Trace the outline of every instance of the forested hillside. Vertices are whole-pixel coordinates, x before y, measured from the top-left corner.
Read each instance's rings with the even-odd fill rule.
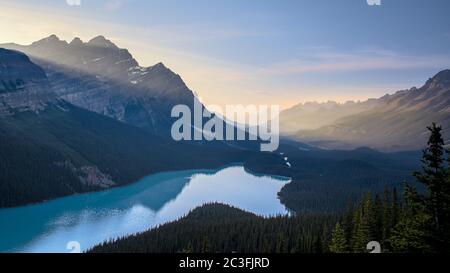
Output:
[[[122,252],[167,253],[187,252],[200,253],[206,252],[219,253],[302,253],[351,252],[361,253],[366,252],[367,243],[371,241],[379,241],[384,252],[393,251],[391,240],[393,229],[398,223],[403,210],[394,188],[393,192],[386,190],[383,196],[367,194],[355,205],[351,202],[344,213],[301,213],[291,216],[280,216],[265,218],[222,204],[210,204],[197,208],[180,220],[169,223],[140,234],[112,241],[95,247],[89,251],[96,252]]]
[[[44,70],[32,62],[25,54],[12,50],[0,49],[0,207],[9,207],[42,201],[71,194],[108,188],[133,182],[151,173],[172,170],[199,168],[212,168],[235,162],[241,162],[254,153],[231,148],[225,145],[216,147],[191,145],[184,143],[177,143],[170,138],[163,138],[150,133],[145,130],[78,107],[57,97],[54,91],[54,82],[49,81]]]
[[[324,252],[347,253],[361,253],[368,252],[368,243],[375,240],[380,244],[382,252],[392,252],[445,253],[450,251],[450,158],[446,156],[440,127],[434,124],[428,128],[431,133],[427,148],[423,153],[422,170],[414,173],[416,181],[425,188],[419,192],[412,184],[405,184],[405,193],[403,198],[399,197],[396,188],[385,190],[383,194],[366,193],[360,197],[357,203],[350,201],[346,212],[330,213],[299,212],[291,216],[283,216],[264,218],[228,206],[216,204],[206,205],[196,209],[180,220],[160,226],[143,233],[116,240],[94,247],[90,252],[158,252],[173,253],[177,252],[248,253],[317,253]],[[264,161],[269,162],[270,158],[266,157]]]
[[[365,192],[382,193],[387,188],[402,188],[402,183],[406,181],[414,183],[411,173],[419,167],[420,152],[408,152],[387,154],[364,148],[346,151],[334,150],[324,150],[316,149],[306,150],[297,143],[289,142],[281,145],[279,150],[282,157],[268,154],[251,158],[245,162],[245,167],[255,172],[269,173],[291,177],[292,181],[284,187],[279,194],[281,202],[294,211],[341,211],[346,208],[349,200],[356,202]]]
[[[38,113],[30,112],[21,112],[14,115],[0,118],[0,197],[0,207],[15,206],[81,192],[101,189],[133,182],[148,174],[161,171],[198,168],[214,168],[233,162],[243,161],[251,152],[244,152],[239,150],[202,147],[177,143],[154,136],[140,129],[82,109],[64,102],[59,102]]]
[[[125,238],[95,247],[90,252],[129,252],[162,253],[192,252],[229,253],[233,252],[244,253],[278,253],[301,252],[306,253],[326,251],[326,244],[323,238],[329,238],[331,229],[336,221],[338,215],[320,214],[300,214],[294,217],[284,216],[265,218],[225,205],[217,204],[210,204],[195,209],[185,217],[179,220],[137,235]]]
[[[431,134],[429,138],[427,149],[423,150],[422,169],[413,173],[416,181],[425,188],[419,191],[414,185],[404,183],[404,199],[399,202],[395,190],[391,198],[386,193],[383,200],[378,194],[373,200],[371,195],[366,195],[355,209],[350,207],[335,228],[332,234],[332,241],[329,249],[334,252],[360,252],[364,250],[366,242],[376,240],[381,243],[384,252],[417,253],[450,253],[450,151],[445,150],[441,127],[433,123],[428,129]]]

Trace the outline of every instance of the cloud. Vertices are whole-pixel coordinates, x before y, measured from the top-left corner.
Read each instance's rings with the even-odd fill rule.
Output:
[[[129,0],[106,0],[106,4],[105,5],[108,10],[116,10],[118,9],[125,4]]]
[[[324,52],[320,52],[316,53],[311,56],[302,58],[298,58],[275,64],[258,70],[262,74],[272,75],[312,73],[331,72],[346,72],[359,71],[382,70],[400,70],[423,69],[438,69],[450,66],[450,55],[408,55],[398,54],[394,52],[385,50],[361,50],[354,53]]]
[[[70,6],[80,6],[82,3],[82,1],[80,0],[66,0],[66,3]]]
[[[277,103],[285,107],[307,100],[324,100],[331,99],[339,101],[353,99],[363,99],[369,96],[373,97],[418,84],[431,74],[425,74],[414,82],[403,78],[395,81],[375,82],[355,82],[352,74],[357,71],[394,70],[399,73],[416,69],[431,68],[435,70],[448,67],[450,63],[450,56],[440,55],[409,55],[380,48],[366,48],[356,51],[346,52],[323,46],[301,49],[291,54],[299,57],[288,59],[283,59],[263,65],[255,65],[237,60],[223,59],[206,54],[195,46],[183,46],[191,42],[203,44],[210,40],[220,40],[258,35],[276,35],[276,33],[260,33],[242,29],[207,28],[196,25],[162,25],[150,27],[131,26],[126,24],[116,24],[86,17],[69,16],[62,11],[45,7],[36,7],[32,9],[9,2],[3,4],[0,13],[0,42],[14,42],[27,44],[54,33],[61,38],[69,41],[75,37],[79,37],[84,41],[101,34],[107,37],[123,48],[128,48],[141,65],[148,66],[161,61],[181,76],[190,88],[200,94],[207,104],[232,104],[238,102],[244,104],[258,103],[265,104]],[[348,72],[337,75],[341,79],[348,79],[345,83],[335,81],[329,76],[325,82],[323,76],[341,72]],[[113,1],[111,8],[117,8],[125,3]]]

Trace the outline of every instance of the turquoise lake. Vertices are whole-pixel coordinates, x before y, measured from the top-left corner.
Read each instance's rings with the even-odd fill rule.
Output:
[[[86,250],[97,244],[107,240],[143,231],[167,222],[175,220],[185,215],[193,209],[203,204],[213,202],[225,203],[262,216],[268,216],[288,213],[287,209],[280,203],[277,194],[290,179],[279,177],[247,173],[242,166],[231,166],[216,170],[196,170],[167,172],[150,175],[131,185],[99,192],[81,194],[57,199],[43,203],[10,209],[0,209],[0,252],[24,252],[31,253],[54,252],[61,253]],[[74,242],[77,247],[72,248]]]

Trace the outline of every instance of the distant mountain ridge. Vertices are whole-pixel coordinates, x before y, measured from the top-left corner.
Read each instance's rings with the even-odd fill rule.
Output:
[[[399,91],[391,95],[386,95],[378,99],[372,99],[367,101],[349,105],[345,104],[337,106],[346,109],[340,109],[340,113],[348,113],[331,120],[325,120],[328,124],[308,130],[304,129],[286,133],[289,137],[325,148],[354,148],[362,146],[366,146],[380,150],[387,151],[422,149],[427,139],[427,132],[426,127],[435,122],[443,125],[445,141],[450,142],[450,70],[443,70],[430,79],[420,88],[414,88]],[[290,123],[301,122],[302,118],[295,120],[295,114],[301,115],[304,107],[294,108],[281,113],[282,126]],[[333,111],[326,110],[323,114],[318,110],[317,118],[327,114],[333,115]]]
[[[126,49],[121,49],[103,36],[98,36],[85,43],[78,38],[73,39],[70,43],[60,40],[56,35],[55,34],[26,46],[15,44],[4,44],[0,47],[21,51],[30,56],[35,63],[44,68],[57,96],[85,109],[96,112],[147,130],[152,133],[167,136],[171,126],[170,111],[174,105],[181,104],[192,106],[195,98],[193,92],[186,86],[181,77],[160,63],[150,67],[142,67]]]
[[[340,103],[333,101],[329,101],[322,103],[312,101],[298,104],[282,112],[280,116],[280,128],[283,134],[291,134],[301,130],[308,130],[320,128],[320,127],[331,124],[340,118],[365,111],[376,106],[376,99],[371,99],[363,102],[348,101],[344,103]]]

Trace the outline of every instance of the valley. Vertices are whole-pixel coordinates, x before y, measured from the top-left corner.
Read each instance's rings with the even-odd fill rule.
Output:
[[[162,172],[147,176],[130,185],[98,192],[73,195],[38,204],[8,209],[0,209],[0,252],[25,252],[29,253],[68,252],[66,246],[69,241],[78,242],[83,252],[100,243],[137,233],[178,219],[197,207],[207,203],[220,202],[266,217],[278,215],[288,215],[288,211],[277,198],[277,193],[290,179],[282,177],[253,174],[246,172],[241,165],[232,165],[224,168],[209,170],[190,170]]]
[[[83,251],[176,252],[232,251],[249,252],[328,252],[331,245],[332,228],[343,219],[343,212],[351,205],[374,207],[380,205],[365,194],[373,194],[378,201],[383,194],[387,198],[381,206],[398,206],[398,199],[403,197],[405,181],[423,193],[424,189],[411,174],[420,167],[421,149],[425,147],[429,133],[426,128],[434,121],[443,125],[443,137],[447,140],[449,76],[448,69],[440,72],[419,89],[415,88],[363,102],[338,104],[332,102],[300,104],[282,113],[280,119],[283,136],[277,150],[270,152],[260,151],[261,139],[229,140],[218,136],[216,141],[177,142],[170,137],[170,129],[176,117],[171,116],[172,107],[181,104],[194,111],[196,106],[210,114],[179,76],[161,63],[148,67],[141,67],[126,49],[122,49],[101,35],[85,43],[76,37],[70,44],[53,35],[28,45],[2,44],[0,51],[0,216],[2,234],[16,234],[0,237],[0,252],[66,252],[66,239],[81,243]],[[241,240],[227,245],[228,237],[201,239],[200,233],[210,234],[219,227],[207,218],[223,217],[222,234],[233,234]],[[379,239],[381,227],[390,231],[400,218],[383,215],[391,224],[370,225],[374,230],[371,238]],[[176,242],[166,230],[192,237],[194,241]],[[251,242],[239,232],[253,229],[258,229],[257,238]],[[359,245],[347,247],[353,251],[361,251],[364,238],[356,240]],[[369,216],[351,212],[351,217],[358,221]],[[166,247],[155,236],[160,230],[165,237]],[[191,122],[190,134],[204,129]],[[250,135],[232,127],[234,134]],[[383,232],[383,243],[391,238]],[[216,122],[225,126],[224,120],[215,118]],[[155,244],[142,243],[143,237]],[[292,230],[300,231],[298,236],[292,236]],[[194,227],[197,220],[203,224]]]
[[[2,49],[0,53],[1,77],[6,81],[21,79],[26,85],[18,91],[10,90],[0,93],[0,102],[4,113],[0,118],[0,195],[0,207],[9,207],[42,201],[71,194],[102,189],[129,183],[152,173],[171,170],[216,167],[235,162],[243,162],[248,156],[252,156],[253,152],[230,148],[226,146],[214,147],[183,144],[152,134],[145,130],[78,107],[56,96],[52,91],[50,82],[42,70],[21,53]],[[38,72],[28,79],[19,73],[25,69]]]

